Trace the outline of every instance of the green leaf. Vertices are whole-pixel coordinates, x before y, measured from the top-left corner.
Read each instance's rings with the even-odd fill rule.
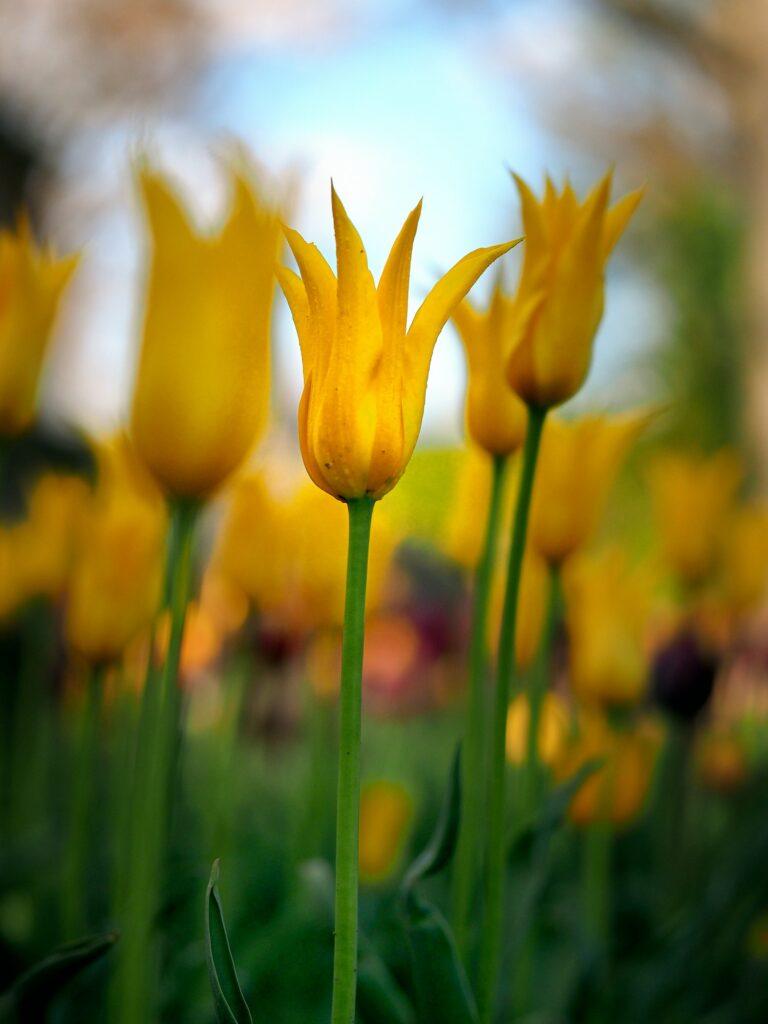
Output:
[[[567,811],[573,798],[585,781],[603,765],[602,759],[596,758],[583,764],[574,775],[556,787],[549,795],[541,807],[531,819],[516,830],[509,845],[510,857],[514,858],[539,849],[551,839],[553,833],[564,823]]]
[[[117,941],[118,933],[111,932],[101,935],[88,937],[63,946],[24,973],[0,1001],[0,1021],[23,1021],[32,1024],[37,1021],[44,1021],[50,1005],[66,985],[88,967],[103,957]]]
[[[219,861],[215,860],[207,889],[205,914],[206,922],[206,952],[209,976],[217,1017],[219,1024],[253,1024],[251,1015],[239,985],[224,921],[223,912],[217,886],[219,875]]]
[[[477,1024],[479,1018],[474,998],[449,927],[441,912],[427,901],[411,893],[406,905],[406,927],[411,955],[413,977],[419,1014],[418,1024]]]
[[[438,873],[449,864],[453,856],[457,842],[460,818],[461,796],[461,749],[459,744],[453,759],[447,792],[443,804],[434,832],[427,846],[411,865],[404,878],[401,891],[406,898],[416,883]]]
[[[383,960],[364,931],[359,929],[358,993],[359,1017],[368,1024],[413,1024],[414,1018],[412,1007]],[[303,863],[300,868],[300,880],[306,896],[314,905],[329,929],[333,927],[334,882],[332,868],[325,860],[315,859]]]

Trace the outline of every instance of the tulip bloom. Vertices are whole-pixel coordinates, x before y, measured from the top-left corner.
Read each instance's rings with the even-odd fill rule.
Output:
[[[466,422],[469,435],[478,446],[491,455],[500,456],[508,455],[519,448],[524,440],[527,420],[524,404],[507,382],[505,371],[515,333],[516,306],[512,298],[504,294],[501,280],[497,280],[487,309],[483,311],[466,299],[457,306],[452,317],[464,347],[468,369],[468,380],[466,404]]]
[[[768,578],[768,505],[755,503],[738,508],[731,516],[725,528],[718,579],[719,590],[728,608],[736,614],[741,614],[755,607],[765,595]]]
[[[36,248],[26,221],[22,221],[15,233],[0,232],[0,434],[8,436],[16,435],[28,427],[34,417],[39,379],[62,297],[77,265],[79,256],[57,258],[49,251]]]
[[[580,716],[578,732],[565,750],[556,767],[556,774],[559,779],[571,779],[582,766],[594,759],[601,760],[601,766],[587,778],[575,795],[569,808],[569,818],[576,826],[587,826],[597,823],[609,823],[616,827],[626,826],[636,819],[642,810],[649,791],[660,738],[647,723],[641,723],[630,731],[617,731],[599,714],[589,712]]]
[[[173,498],[204,499],[243,463],[266,422],[269,390],[269,340],[275,261],[278,253],[279,225],[276,209],[259,196],[241,171],[231,169],[232,199],[224,225],[214,234],[199,234],[172,189],[159,175],[143,167],[138,177],[153,245],[141,351],[133,398],[132,433],[137,450],[160,485]]]
[[[370,884],[386,880],[394,870],[404,845],[409,824],[413,814],[413,804],[411,796],[403,785],[391,781],[382,780],[369,783],[362,788],[360,804],[360,820],[359,853],[361,878]]]
[[[742,476],[741,462],[735,452],[724,449],[708,457],[669,452],[657,458],[650,468],[649,479],[657,524],[665,560],[675,575],[683,584],[693,587],[701,585],[714,570],[720,549],[721,538]]]
[[[554,765],[561,756],[567,742],[570,727],[568,710],[560,696],[552,691],[543,695],[538,726],[537,753],[539,762],[548,766]],[[506,754],[508,762],[518,765],[525,764],[528,753],[531,713],[529,697],[522,693],[517,695],[509,705],[506,728]]]
[[[95,491],[84,507],[66,599],[65,633],[71,648],[91,664],[107,664],[118,660],[130,641],[152,623],[160,600],[166,521],[164,502],[152,483],[141,475],[141,467],[135,465],[125,439],[119,439],[99,452],[99,477]]]
[[[584,702],[612,706],[632,704],[642,697],[648,683],[648,662],[645,641],[652,596],[652,578],[641,566],[631,571],[622,552],[613,547],[599,556],[582,557],[570,564],[563,578],[570,651],[570,675],[573,692]]]
[[[412,210],[394,244],[377,286],[370,272],[364,246],[333,188],[332,204],[337,256],[336,276],[316,247],[307,243],[295,230],[285,230],[301,276],[281,266],[277,272],[296,326],[302,353],[304,388],[299,410],[299,439],[305,466],[312,480],[331,495],[344,500],[366,497],[379,499],[394,487],[412,455],[421,426],[429,366],[436,339],[452,312],[486,268],[513,246],[512,242],[473,251],[457,263],[431,290],[406,330],[411,255],[422,204]]]
[[[523,266],[511,318],[516,328],[506,372],[511,386],[529,406],[547,408],[561,404],[574,395],[583,385],[591,363],[593,340],[602,317],[604,302],[604,271],[607,260],[641,199],[642,191],[631,192],[609,208],[611,174],[607,174],[581,204],[568,182],[559,194],[548,178],[543,199],[539,200],[520,177],[514,176],[520,198],[526,241]]]
[[[654,414],[642,410],[613,416],[590,415],[570,421],[550,417],[545,425],[533,496],[530,529],[531,544],[550,565],[558,566],[586,544],[594,533],[614,479],[629,448]]]

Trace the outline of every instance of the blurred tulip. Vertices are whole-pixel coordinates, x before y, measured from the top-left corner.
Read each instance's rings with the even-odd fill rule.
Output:
[[[569,564],[563,578],[570,656],[570,680],[574,693],[582,702],[609,705],[633,704],[641,698],[646,688],[648,672],[645,639],[652,598],[652,578],[643,567],[630,568],[621,549],[612,548],[597,556],[582,556]]]
[[[606,175],[595,187],[581,204],[568,182],[559,194],[548,178],[544,196],[540,201],[521,178],[514,176],[520,198],[525,238],[523,265],[511,319],[515,327],[506,374],[512,387],[527,404],[543,409],[563,403],[581,388],[591,364],[593,340],[604,311],[604,266],[640,200],[642,191],[631,192],[610,208],[611,174]]]
[[[89,487],[81,477],[52,473],[47,473],[40,476],[33,486],[28,498],[26,518],[12,529],[14,554],[18,571],[17,578],[21,598],[41,596],[56,600],[63,593],[72,564],[81,517],[88,500]]]
[[[28,426],[34,418],[39,380],[58,310],[65,290],[77,265],[78,256],[57,258],[50,251],[36,247],[26,220],[21,220],[16,232],[0,232],[0,435],[16,435]]]
[[[516,243],[510,243],[476,250],[463,258],[432,288],[406,331],[411,254],[421,209],[420,203],[408,217],[393,246],[377,287],[370,273],[363,243],[332,187],[332,203],[337,259],[337,276],[315,246],[308,244],[296,231],[286,228],[286,236],[302,276],[280,266],[277,276],[289,303],[299,338],[304,372],[304,390],[299,409],[299,441],[307,472],[318,487],[341,499],[380,498],[395,486],[412,455],[421,426],[429,366],[436,339],[454,309],[489,265]]]
[[[159,175],[142,166],[139,181],[151,237],[152,250],[142,345],[133,399],[132,432],[139,453],[163,489],[172,497],[205,498],[242,464],[265,425],[268,405],[270,327],[274,280],[273,265],[278,254],[279,228],[277,211],[253,186],[242,168],[231,168],[232,200],[223,226],[214,234],[199,234],[169,184]]]
[[[303,631],[342,624],[345,591],[346,513],[342,505],[307,483],[281,502],[271,494],[263,476],[253,474],[238,480],[233,489],[214,560],[217,572],[243,590],[262,614],[275,619],[292,631]],[[375,608],[394,547],[394,539],[385,519],[380,516],[373,527],[368,578],[368,610]]]
[[[452,318],[460,336],[466,355],[468,371],[466,406],[466,420],[469,436],[481,449],[492,455],[507,456],[521,446],[525,436],[527,415],[524,404],[507,382],[505,370],[514,333],[515,305],[511,297],[504,295],[500,276],[495,285],[487,310],[481,311],[466,298],[455,308]]]
[[[579,827],[599,822],[608,823],[618,827],[626,826],[638,817],[644,805],[650,786],[659,745],[657,733],[642,725],[630,731],[618,731],[610,727],[604,716],[591,712],[579,716],[579,729],[556,766],[556,776],[562,780],[570,778],[584,765],[594,760],[602,763],[585,781],[572,800],[569,810],[570,820]]]
[[[651,693],[656,704],[666,712],[683,721],[693,721],[707,705],[712,693],[718,668],[717,659],[692,630],[684,629],[662,648],[654,658],[651,676]]]
[[[731,733],[713,730],[702,734],[697,738],[695,752],[695,764],[697,775],[704,786],[717,793],[728,794],[740,788],[747,779],[749,772],[746,755],[743,747],[736,736]]]
[[[161,494],[142,473],[123,437],[99,450],[99,475],[95,490],[82,509],[71,574],[68,581],[64,632],[70,647],[91,664],[109,663],[118,659],[132,640],[150,625],[159,607],[165,546],[166,514]]]
[[[359,862],[361,880],[369,883],[385,881],[394,871],[404,846],[407,831],[413,812],[413,803],[407,789],[399,783],[383,780],[369,783],[361,789],[360,803]]]
[[[531,666],[539,650],[549,594],[550,578],[546,564],[530,546],[526,551],[523,563],[518,611],[516,622],[515,659],[518,671],[523,671]],[[489,623],[490,627],[489,648],[495,650],[501,621],[504,592],[504,579],[497,577],[493,593]]]
[[[461,451],[453,487],[444,522],[441,541],[441,546],[447,555],[465,569],[475,570],[481,557],[484,540],[482,524],[478,511],[487,509],[491,495],[492,473],[492,461],[482,449],[472,444]],[[511,501],[515,487],[504,487],[502,520],[506,521],[511,513]]]
[[[551,767],[556,764],[563,754],[570,730],[568,711],[561,697],[553,692],[548,692],[543,696],[538,731],[538,761]],[[526,763],[528,752],[528,736],[530,717],[529,697],[525,694],[518,694],[509,705],[506,730],[506,753],[508,762],[518,765]]]
[[[718,577],[718,589],[728,609],[738,616],[755,608],[765,596],[768,577],[768,506],[755,504],[736,509],[723,529],[721,562]]]
[[[550,565],[557,566],[585,545],[594,534],[610,490],[626,453],[654,414],[645,409],[616,415],[591,415],[568,421],[549,416],[545,426],[534,488],[530,527],[530,542]]]
[[[664,556],[671,570],[684,585],[699,586],[713,571],[728,514],[742,476],[741,462],[735,452],[723,449],[709,457],[670,452],[659,456],[650,467],[649,480],[655,511],[655,516]]]

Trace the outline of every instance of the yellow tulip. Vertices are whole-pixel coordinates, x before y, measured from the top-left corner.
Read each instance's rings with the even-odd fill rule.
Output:
[[[580,700],[590,704],[621,705],[634,703],[641,698],[647,685],[648,663],[645,640],[651,606],[653,579],[644,567],[630,567],[622,551],[612,548],[598,556],[582,556],[569,564],[563,578],[567,625],[570,644],[570,677],[573,691]]]
[[[17,577],[20,593],[25,598],[41,596],[51,599],[58,599],[64,590],[72,563],[76,539],[83,508],[88,501],[88,485],[81,477],[51,472],[43,474],[35,483],[28,497],[26,518],[12,529],[14,554],[17,567]]]
[[[616,415],[591,415],[568,421],[551,416],[545,425],[534,487],[530,526],[530,541],[541,556],[552,566],[560,565],[589,541],[594,533],[615,477],[628,450],[653,414],[643,410]]]
[[[411,253],[422,204],[410,213],[390,252],[377,287],[374,283],[362,242],[333,188],[332,203],[337,259],[337,276],[315,246],[308,244],[296,231],[286,228],[286,236],[302,276],[280,266],[277,272],[295,323],[302,353],[304,388],[299,410],[299,441],[308,476],[322,489],[339,499],[380,498],[395,486],[411,457],[420,430],[430,361],[437,337],[456,306],[487,267],[516,243],[512,242],[477,250],[464,257],[433,287],[406,330]]]
[[[266,423],[269,391],[269,338],[274,279],[274,262],[278,254],[279,222],[276,210],[261,197],[240,169],[231,169],[232,198],[226,220],[216,234],[200,235],[166,180],[143,167],[139,179],[152,242],[152,252],[141,350],[133,398],[132,432],[136,448],[159,484],[172,497],[205,498],[242,464]]]
[[[742,475],[741,463],[735,452],[723,449],[710,456],[676,453],[666,453],[658,457],[650,467],[649,478],[657,525],[666,562],[680,581],[689,586],[700,586],[715,569],[722,534]]]
[[[539,650],[551,583],[550,576],[546,564],[536,551],[529,546],[526,550],[523,562],[516,627],[515,658],[517,670],[522,672],[531,666]],[[489,618],[488,646],[491,651],[496,649],[502,615],[505,581],[501,573],[497,573],[494,581]]]
[[[345,590],[346,515],[343,506],[307,483],[282,501],[272,495],[263,476],[252,474],[236,481],[215,555],[216,570],[244,591],[262,614],[276,619],[287,628],[300,631],[340,625],[343,618]],[[373,527],[368,580],[368,610],[375,608],[394,547],[394,538],[385,518],[379,517]]]
[[[0,232],[0,435],[15,435],[27,428],[34,417],[39,380],[58,310],[66,287],[78,262],[77,255],[58,259],[50,252],[36,247],[26,221],[21,221],[16,233]]]
[[[455,308],[452,318],[462,341],[467,360],[468,378],[466,405],[466,420],[469,436],[481,448],[492,455],[505,456],[519,448],[525,437],[527,416],[524,404],[507,382],[505,370],[510,353],[514,330],[515,304],[511,297],[505,295],[500,278],[495,285],[487,310],[481,311],[466,298]]]
[[[562,755],[569,733],[569,718],[567,709],[561,697],[553,692],[547,692],[544,696],[541,704],[538,738],[538,761],[552,767]],[[507,760],[511,763],[520,765],[526,762],[530,715],[529,696],[521,693],[516,696],[510,704],[508,709],[506,729],[506,748]]]
[[[602,716],[594,713],[579,715],[578,728],[557,764],[555,774],[561,780],[569,779],[584,765],[593,760],[602,762],[596,771],[587,778],[575,795],[569,808],[569,819],[579,827],[599,822],[609,823],[617,827],[626,826],[636,819],[642,810],[649,791],[660,740],[655,729],[642,723],[630,731],[619,731],[612,728]]]
[[[472,444],[460,452],[458,468],[455,473],[451,499],[447,504],[447,513],[444,521],[440,542],[445,554],[464,568],[474,571],[481,556],[484,537],[481,523],[478,517],[478,510],[486,509],[490,500],[492,479],[492,461],[484,450]],[[502,520],[506,521],[511,512],[511,501],[515,488],[509,485],[505,490]],[[412,483],[412,474],[409,474],[408,483]]]
[[[510,385],[527,404],[543,408],[559,405],[574,395],[583,385],[591,363],[593,342],[604,308],[604,266],[640,200],[642,191],[631,192],[609,208],[612,175],[607,174],[580,204],[569,182],[559,193],[548,178],[544,196],[540,201],[521,178],[514,176],[520,197],[526,242],[523,266],[511,319],[516,327],[506,372]]]
[[[395,782],[383,780],[367,784],[362,790],[360,800],[359,865],[361,879],[366,882],[376,882],[384,880],[393,872],[403,848],[409,823],[412,817],[413,807],[410,795],[404,786]]]
[[[142,478],[123,438],[101,448],[99,455],[99,476],[94,492],[82,511],[79,534],[66,598],[65,635],[71,648],[91,664],[103,664],[116,661],[134,638],[149,626],[159,607],[166,528],[165,506],[159,491],[153,490],[147,478]]]
[[[755,607],[765,595],[768,578],[768,508],[763,504],[754,504],[735,509],[723,529],[723,542],[719,575],[719,589],[727,607],[738,615]]]

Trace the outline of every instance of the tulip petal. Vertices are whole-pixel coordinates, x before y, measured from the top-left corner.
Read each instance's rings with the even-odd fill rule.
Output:
[[[331,341],[335,337],[336,323],[336,296],[337,284],[335,274],[315,244],[307,243],[297,231],[284,226],[285,237],[298,265],[307,295],[312,340],[306,348],[307,362],[304,373],[308,374],[310,365],[314,367],[320,378],[324,377],[330,353]]]
[[[412,250],[422,208],[421,199],[416,207],[411,211],[393,245],[381,275],[377,291],[379,310],[385,347],[394,339],[404,337],[407,323],[408,299]]]
[[[427,376],[433,350],[438,336],[456,306],[466,295],[484,271],[497,259],[523,240],[517,239],[503,244],[477,249],[463,257],[435,284],[417,311],[408,332],[404,356],[404,410],[406,441],[411,450],[415,444],[422,418]]]
[[[644,195],[644,187],[627,194],[619,200],[608,210],[605,220],[605,229],[603,242],[605,258],[610,254],[620,238]]]

